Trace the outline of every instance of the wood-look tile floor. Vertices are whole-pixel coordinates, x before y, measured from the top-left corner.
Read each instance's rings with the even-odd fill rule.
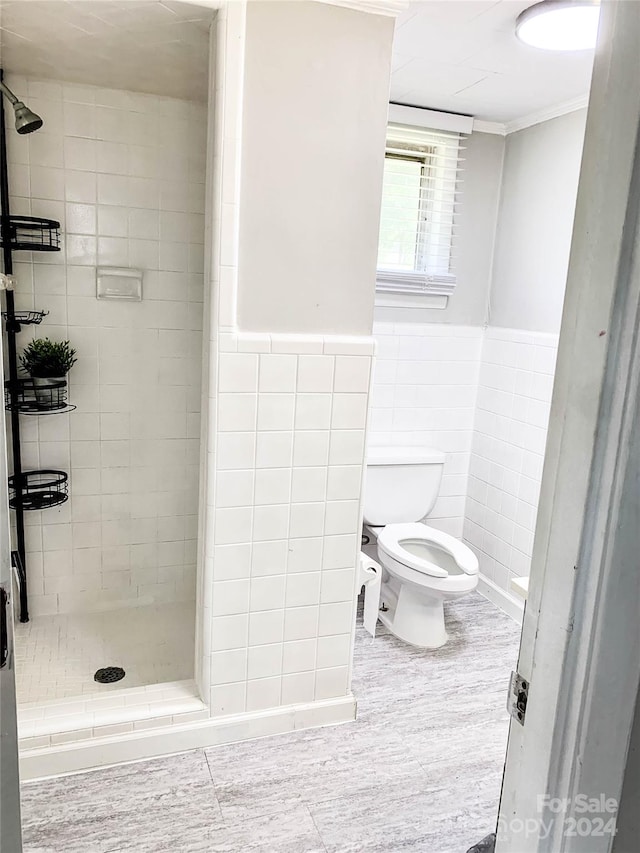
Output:
[[[509,673],[517,659],[519,627],[476,593],[447,607],[448,645],[430,653],[405,646],[383,630],[374,641],[358,627],[353,686],[358,702],[358,718],[354,723],[300,732],[23,785],[23,817],[25,853],[307,853],[462,853],[494,828],[509,724],[505,708]]]

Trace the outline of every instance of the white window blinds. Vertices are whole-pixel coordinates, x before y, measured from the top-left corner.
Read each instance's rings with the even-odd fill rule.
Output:
[[[455,286],[455,244],[458,208],[461,188],[463,137],[457,133],[427,130],[391,124],[388,129],[385,161],[378,256],[377,289],[385,292],[450,294]]]

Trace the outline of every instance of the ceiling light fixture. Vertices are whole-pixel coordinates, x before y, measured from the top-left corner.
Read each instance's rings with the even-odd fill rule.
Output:
[[[520,13],[516,22],[516,35],[525,44],[542,49],[562,51],[582,50],[596,48],[600,7],[599,0],[544,0]]]

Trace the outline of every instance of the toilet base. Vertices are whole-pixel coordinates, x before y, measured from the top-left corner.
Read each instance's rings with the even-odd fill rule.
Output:
[[[430,649],[440,648],[447,642],[448,636],[445,629],[443,600],[429,596],[407,584],[401,584],[398,594],[383,583],[381,599],[388,603],[388,598],[395,602],[395,607],[391,607],[387,612],[381,611],[379,615],[380,620],[392,634],[402,641],[419,648]],[[385,599],[385,592],[390,593]]]

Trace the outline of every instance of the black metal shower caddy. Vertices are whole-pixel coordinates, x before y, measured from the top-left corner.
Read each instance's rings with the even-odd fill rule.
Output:
[[[52,469],[40,469],[32,471],[21,471],[20,486],[15,476],[8,477],[9,495],[9,506],[15,510],[20,499],[23,511],[40,510],[63,504],[68,498],[68,476],[66,472]]]
[[[1,241],[2,246],[8,245],[12,251],[24,250],[28,251],[51,252],[60,251],[60,223],[54,220],[29,216],[8,215],[8,226],[4,231]]]
[[[29,621],[27,586],[24,511],[44,509],[62,504],[68,499],[68,476],[67,472],[48,469],[25,472],[22,467],[20,425],[20,414],[40,415],[66,411],[75,408],[67,404],[66,381],[59,380],[37,387],[33,381],[19,377],[16,338],[24,325],[39,324],[48,312],[32,310],[16,311],[14,295],[10,282],[5,289],[5,309],[2,313],[7,334],[9,377],[5,384],[5,407],[10,413],[13,473],[9,478],[9,506],[15,511],[17,548],[12,553],[12,563],[18,577],[20,602],[20,622]],[[28,216],[12,216],[10,210],[5,117],[3,100],[0,95],[0,241],[5,276],[13,276],[13,251],[50,252],[60,250],[60,223],[54,220]],[[0,68],[0,81],[4,78]]]
[[[32,378],[17,379],[12,392],[11,381],[5,381],[5,409],[10,412],[15,406],[20,413],[27,415],[41,415],[54,414],[74,410],[75,406],[69,404],[67,398],[67,380],[52,380],[45,385],[37,386]]]

